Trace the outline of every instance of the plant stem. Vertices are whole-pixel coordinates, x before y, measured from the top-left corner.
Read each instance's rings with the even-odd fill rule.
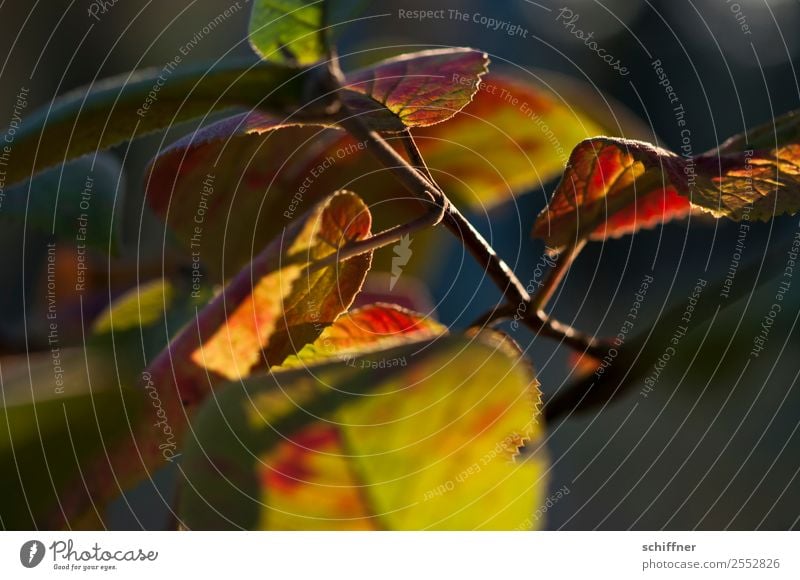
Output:
[[[549,316],[540,310],[535,311],[526,306],[515,306],[511,304],[500,304],[491,310],[487,311],[473,321],[469,326],[481,328],[504,320],[511,319],[522,322],[540,335],[560,341],[577,351],[584,352],[595,357],[602,357],[607,353],[608,345],[603,341],[581,332]]]
[[[519,308],[528,314],[522,319],[534,331],[548,337],[560,340],[574,349],[595,354],[603,350],[599,341],[549,317],[532,308],[531,297],[509,266],[500,258],[489,243],[450,201],[439,186],[433,182],[413,139],[403,138],[413,163],[422,167],[427,176],[410,164],[376,132],[372,130],[359,118],[343,108],[343,116],[339,121],[340,125],[366,146],[368,151],[393,172],[411,194],[425,201],[432,200],[443,208],[445,213],[442,222],[463,244],[501,291],[508,305],[502,308],[512,313]]]
[[[424,174],[431,183],[438,186],[429,169],[417,146],[410,129],[406,128],[401,137],[405,149],[416,168]]]
[[[548,274],[542,285],[533,297],[531,302],[532,308],[536,311],[542,310],[549,302],[552,296],[577,256],[587,243],[585,238],[565,248],[558,260]]]
[[[404,236],[422,229],[435,226],[443,220],[444,210],[437,204],[421,216],[407,223],[395,226],[365,239],[347,243],[336,251],[325,257],[310,264],[308,270],[312,272],[348,259],[385,246],[395,242]]]

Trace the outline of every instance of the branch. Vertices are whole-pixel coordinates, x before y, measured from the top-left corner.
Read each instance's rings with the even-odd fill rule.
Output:
[[[438,205],[443,213],[442,223],[458,238],[501,291],[506,301],[511,305],[520,305],[534,314],[525,318],[526,324],[535,332],[557,339],[579,350],[590,351],[597,347],[597,340],[549,318],[532,308],[530,295],[511,269],[497,254],[489,243],[450,201],[442,189],[434,180],[408,129],[401,134],[401,140],[412,161],[417,167],[413,166],[388,144],[384,138],[370,127],[337,98],[340,109],[338,124],[364,145],[373,156],[393,173],[411,194],[420,200]],[[333,94],[338,94],[335,89],[343,87],[344,77],[335,54],[331,54],[331,58],[327,64],[327,82]]]
[[[570,268],[575,259],[585,246],[587,241],[585,238],[567,247],[551,270],[532,300],[532,306],[534,310],[539,311],[545,307],[560,284],[564,276]]]
[[[444,214],[444,208],[436,205],[421,216],[405,224],[395,226],[365,239],[348,243],[326,257],[314,262],[309,265],[309,271],[312,272],[351,258],[396,242],[406,235],[436,225],[442,221]]]
[[[517,305],[507,304],[499,305],[478,317],[470,326],[480,328],[510,319],[522,322],[539,335],[560,341],[574,350],[599,358],[605,356],[609,347],[607,341],[601,340],[580,331],[549,316],[541,310],[531,310],[530,303]]]

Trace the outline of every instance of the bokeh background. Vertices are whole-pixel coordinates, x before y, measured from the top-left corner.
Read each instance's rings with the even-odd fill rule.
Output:
[[[551,488],[570,491],[547,510],[548,529],[785,529],[798,527],[800,519],[800,394],[796,382],[800,364],[796,318],[800,301],[800,280],[791,291],[762,356],[744,365],[753,338],[774,294],[775,272],[760,272],[758,277],[740,274],[735,283],[752,289],[745,299],[723,310],[711,325],[697,328],[647,399],[632,392],[609,406],[549,426],[548,448],[552,459]],[[340,31],[340,52],[354,63],[414,49],[438,46],[470,46],[488,51],[496,68],[535,68],[560,72],[588,83],[581,105],[608,109],[603,94],[626,106],[643,120],[661,145],[677,149],[682,143],[672,110],[650,64],[660,58],[687,112],[695,153],[711,148],[726,137],[800,106],[796,63],[800,55],[800,3],[794,0],[605,0],[411,1],[383,0],[364,4],[367,17]],[[166,62],[200,28],[230,3],[225,0],[118,0],[97,22],[88,15],[88,0],[41,0],[0,4],[1,78],[0,125],[8,125],[18,87],[30,87],[30,107],[48,103],[53,96],[103,77]],[[592,333],[616,334],[643,275],[653,272],[655,282],[644,304],[640,331],[669,304],[685,301],[696,280],[724,278],[740,232],[737,224],[692,218],[619,240],[590,244],[575,264],[551,308],[556,316]],[[38,307],[46,237],[17,225],[2,224],[0,260],[0,336],[3,353],[25,352],[25,314]],[[414,256],[440,320],[461,328],[497,301],[498,292],[445,234],[432,245],[415,248]],[[556,184],[547,184],[508,204],[471,217],[525,282],[530,278],[544,247],[528,237],[532,223]],[[148,235],[158,224],[142,207],[142,169],[163,141],[155,136],[113,150],[125,163],[128,191],[124,201],[123,258],[133,261],[138,252],[160,264],[160,237]],[[566,349],[520,330],[513,333],[535,363],[547,398],[567,385],[571,363]],[[200,61],[250,53],[244,37],[249,9],[242,10],[201,41],[186,61]],[[117,528],[164,528],[169,521],[150,483],[132,493],[132,507],[117,505],[108,523]],[[784,217],[771,224],[753,224],[746,241],[741,264],[757,263],[797,231],[797,218]],[[516,24],[529,32],[524,39],[474,23],[447,19],[424,22],[398,18],[398,10],[456,9]],[[555,17],[564,6],[581,15],[578,24],[631,71],[622,78],[564,29]],[[83,314],[88,317],[102,308],[109,295],[102,292]],[[163,472],[155,483],[168,493],[172,474]],[[134,282],[120,275],[114,294]],[[81,340],[78,327],[71,340]]]

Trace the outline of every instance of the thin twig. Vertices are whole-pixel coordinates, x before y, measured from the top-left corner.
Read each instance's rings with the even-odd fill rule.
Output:
[[[431,183],[436,184],[435,180],[427,164],[422,156],[410,130],[411,129],[406,128],[401,135],[401,137],[404,147],[410,158],[413,165],[426,176]]]
[[[545,308],[548,303],[575,259],[585,246],[587,241],[585,238],[569,246],[564,250],[558,260],[550,271],[539,289],[532,298],[532,306],[534,310],[539,311]]]
[[[440,205],[445,211],[442,223],[457,237],[486,272],[489,277],[501,291],[508,305],[518,305],[529,313],[523,320],[535,332],[557,339],[578,350],[592,352],[600,348],[600,343],[591,337],[533,310],[531,306],[531,297],[509,266],[500,258],[489,243],[449,200],[442,190],[431,177],[413,140],[405,139],[404,144],[413,145],[407,153],[419,165],[422,160],[423,170],[414,167],[386,142],[384,138],[366,125],[364,121],[343,106],[339,124],[364,145],[368,151],[393,173],[412,195],[424,201],[432,201]]]
[[[363,240],[348,243],[324,258],[309,264],[309,271],[312,272],[348,259],[396,242],[404,236],[420,230],[434,226],[441,222],[444,215],[444,209],[437,204],[423,215],[407,223],[390,228]]]

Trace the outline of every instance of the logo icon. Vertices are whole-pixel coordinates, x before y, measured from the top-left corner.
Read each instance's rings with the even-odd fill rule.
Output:
[[[20,560],[23,566],[27,568],[33,568],[40,564],[45,555],[45,547],[43,543],[37,540],[29,540],[23,544],[20,550]]]
[[[403,267],[407,265],[412,255],[411,244],[411,240],[408,234],[402,236],[398,242],[393,248],[394,255],[392,259],[391,275],[389,287],[391,292],[402,273]]]

